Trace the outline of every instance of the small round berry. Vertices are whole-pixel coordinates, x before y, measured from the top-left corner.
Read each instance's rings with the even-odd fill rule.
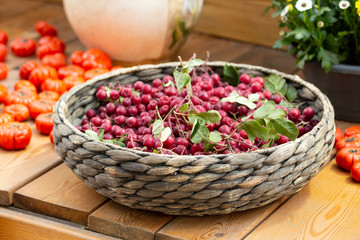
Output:
[[[302,115],[303,115],[305,120],[307,121],[312,119],[314,117],[315,113],[314,109],[312,107],[308,107],[304,109]]]
[[[240,80],[241,82],[245,84],[249,84],[251,79],[251,76],[249,74],[245,73],[243,73],[242,75],[241,73]]]
[[[111,99],[115,101],[119,99],[120,94],[118,93],[120,92],[114,89],[113,88],[110,92],[109,96],[110,98]]]
[[[107,99],[107,94],[105,90],[106,89],[99,89],[96,94],[96,96],[98,100],[103,101]]]

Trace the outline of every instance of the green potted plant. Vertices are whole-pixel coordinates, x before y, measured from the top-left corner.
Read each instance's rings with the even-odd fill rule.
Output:
[[[358,122],[360,121],[360,96],[359,92],[360,82],[360,0],[328,0],[324,1],[316,0],[272,0],[272,4],[267,10],[271,8],[275,9],[273,17],[279,17],[280,39],[274,43],[274,48],[282,48],[287,46],[288,52],[296,57],[296,65],[303,70],[306,80],[318,86],[330,99],[335,109],[336,119]]]

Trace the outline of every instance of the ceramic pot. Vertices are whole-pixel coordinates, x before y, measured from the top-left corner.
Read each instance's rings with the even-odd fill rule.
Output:
[[[163,59],[175,54],[183,42],[185,38],[197,20],[202,8],[203,0],[158,0],[154,1],[142,0],[108,0],[104,1],[94,0],[64,0],[63,2],[66,15],[71,26],[82,43],[88,48],[97,48],[102,50],[109,55],[112,59],[127,62],[136,62],[147,60]]]
[[[324,93],[328,96],[335,110],[335,115],[336,119],[354,122],[360,122],[360,66],[349,65],[341,64],[333,65],[329,73],[325,73],[320,64],[313,62],[309,62],[305,64],[303,72],[307,81],[311,82],[315,85]]]

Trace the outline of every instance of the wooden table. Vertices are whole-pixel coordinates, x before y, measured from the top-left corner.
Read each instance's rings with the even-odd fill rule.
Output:
[[[349,173],[340,170],[333,160],[297,194],[284,198],[264,207],[247,211],[218,216],[193,217],[183,216],[170,216],[159,213],[131,209],[109,200],[85,185],[64,165],[55,152],[47,136],[42,135],[37,132],[32,121],[28,121],[33,130],[33,137],[29,146],[23,151],[6,151],[0,148],[0,223],[0,239],[113,239],[117,238],[130,239],[248,239],[360,239],[360,185],[352,180]],[[302,72],[294,67],[295,60],[283,52],[264,47],[218,38],[193,32],[179,54],[185,60],[195,52],[199,58],[206,58],[206,52],[210,51],[210,60],[221,60],[259,65],[302,76]],[[67,44],[66,52],[68,55],[76,50],[86,49],[79,41],[68,24],[62,6],[44,1],[26,0],[1,0],[0,9],[0,29],[6,31],[12,40],[18,36],[39,38],[34,29],[34,23],[42,18],[59,28],[59,35]],[[10,53],[6,61],[10,71],[7,79],[1,82],[10,87],[18,80],[19,66],[27,60],[36,58],[17,58]],[[357,124],[337,121],[337,126],[343,130],[347,127]]]

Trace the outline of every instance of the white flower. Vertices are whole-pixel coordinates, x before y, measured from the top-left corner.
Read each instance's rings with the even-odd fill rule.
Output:
[[[280,16],[283,17],[288,13],[289,9],[289,5],[288,5],[281,11]]]
[[[297,10],[301,12],[311,9],[313,4],[312,0],[298,0],[296,3],[295,8],[296,6]]]
[[[350,2],[346,0],[341,0],[339,3],[339,8],[342,9],[346,9],[350,6]]]

